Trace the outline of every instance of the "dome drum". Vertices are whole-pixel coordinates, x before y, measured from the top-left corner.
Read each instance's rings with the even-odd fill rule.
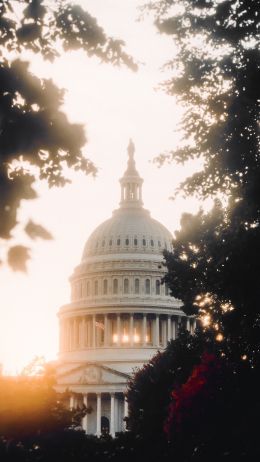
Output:
[[[84,314],[78,312],[65,317],[63,316],[60,320],[61,339],[60,348],[61,355],[65,358],[75,357],[74,353],[81,352],[89,357],[90,350],[94,349],[98,355],[97,349],[127,349],[128,353],[131,349],[137,349],[141,352],[142,349],[164,348],[169,340],[176,338],[180,324],[186,327],[187,319],[179,314],[177,315],[167,312],[158,314],[158,311],[137,312],[134,308],[132,310],[109,312],[105,310],[103,312],[95,312]],[[189,330],[194,330],[194,318],[189,323]]]

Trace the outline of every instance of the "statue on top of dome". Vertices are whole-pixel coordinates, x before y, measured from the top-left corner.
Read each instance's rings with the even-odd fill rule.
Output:
[[[130,138],[127,150],[128,152],[129,159],[133,159],[135,150],[135,146],[131,138]]]

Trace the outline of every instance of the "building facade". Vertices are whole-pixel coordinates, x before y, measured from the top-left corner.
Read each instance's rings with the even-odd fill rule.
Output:
[[[193,332],[195,320],[186,317],[180,308],[181,303],[169,295],[168,289],[161,281],[165,271],[162,262],[162,249],[171,249],[172,235],[162,224],[152,218],[149,212],[143,208],[142,197],[142,185],[143,181],[136,170],[134,156],[134,146],[131,141],[128,148],[128,161],[127,168],[121,180],[121,200],[119,208],[113,212],[112,217],[97,227],[86,242],[81,261],[70,278],[71,288],[71,302],[59,309],[60,331],[60,348],[57,372],[57,387],[59,391],[70,390],[70,407],[86,405],[92,411],[84,417],[82,425],[86,433],[99,435],[103,432],[109,432],[113,437],[116,432],[124,430],[128,410],[125,394],[128,379],[135,369],[139,368],[159,350],[165,348],[169,340],[176,338],[179,324],[183,324]]]

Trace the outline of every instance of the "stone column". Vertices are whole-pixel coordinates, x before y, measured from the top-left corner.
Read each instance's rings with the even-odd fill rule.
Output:
[[[134,184],[134,199],[137,200],[138,199],[137,192],[137,184]]]
[[[122,429],[119,422],[119,401],[117,397],[115,395],[115,432],[122,431]]]
[[[87,330],[87,323],[86,316],[84,316],[82,322],[82,348],[85,348],[87,345],[87,334],[86,336]]]
[[[104,347],[107,347],[108,345],[108,317],[106,313],[104,316]]]
[[[127,418],[128,416],[128,404],[125,394],[124,396],[124,418]],[[126,421],[124,425],[125,427],[125,431],[127,431],[127,426]]]
[[[159,347],[159,316],[160,315],[156,314],[155,325],[155,346],[158,347]]]
[[[93,314],[92,319],[92,347],[95,348],[96,346],[96,316],[97,315]]]
[[[87,433],[88,427],[88,414],[86,413],[82,420],[82,427],[85,432],[86,433]],[[88,402],[88,397],[86,393],[83,397],[83,403],[87,408]]]
[[[121,342],[121,321],[120,314],[117,314],[117,345],[120,346]]]
[[[172,337],[171,326],[171,317],[172,316],[168,315],[167,324],[167,340],[170,341]]]
[[[110,393],[111,400],[111,404],[110,421],[110,435],[113,437],[115,437],[115,393]]]
[[[145,314],[143,314],[143,322],[142,326],[143,342],[144,347],[147,343],[146,336],[147,338],[147,315]]]
[[[70,331],[70,321],[71,320],[67,319],[67,337],[66,335],[67,341],[67,351],[70,351],[71,349]]]
[[[186,328],[190,333],[191,330],[190,319],[191,318],[187,317],[186,322]]]
[[[69,405],[70,409],[74,409],[75,407],[75,397],[73,393],[71,393],[70,397],[70,401]]]
[[[66,351],[67,333],[67,331],[66,328],[67,330],[66,318],[63,322],[63,351]]]
[[[73,347],[72,342],[72,321],[70,318],[69,323],[69,351],[71,351]]]
[[[96,436],[98,436],[98,438],[101,434],[101,393],[97,393],[97,419],[96,432]]]
[[[176,322],[175,318],[173,318],[172,325],[172,337],[175,341],[176,337]]]
[[[73,348],[76,349],[77,345],[77,322],[76,318],[74,318],[73,325]]]
[[[71,351],[71,323],[69,318],[67,321],[67,351]]]
[[[92,341],[92,325],[93,319],[92,321],[92,316],[88,316],[87,319],[87,341],[86,343],[88,347],[92,347],[93,342]]]
[[[82,349],[83,347],[83,340],[82,342],[83,336],[83,318],[79,318],[79,348]]]
[[[190,330],[192,335],[194,335],[196,327],[196,320],[194,317],[191,321],[191,330]]]
[[[167,330],[166,319],[163,319],[162,322],[162,343],[164,347],[167,345]]]
[[[70,351],[74,350],[73,349],[73,319],[71,319],[70,322]]]
[[[133,346],[134,342],[134,322],[133,315],[131,312],[130,317],[130,323],[129,330],[130,340],[129,338],[130,342],[130,346]]]
[[[176,338],[177,338],[179,331],[179,330],[182,325],[182,317],[180,316],[178,316],[176,326]]]

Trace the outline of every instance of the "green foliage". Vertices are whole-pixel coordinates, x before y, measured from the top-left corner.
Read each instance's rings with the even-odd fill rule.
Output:
[[[33,184],[35,179],[46,180],[49,186],[62,186],[69,181],[65,174],[65,167],[82,171],[86,174],[95,174],[96,168],[92,162],[85,157],[82,150],[87,140],[82,125],[70,123],[67,117],[62,111],[64,92],[55,85],[51,80],[41,79],[31,74],[28,63],[21,60],[20,55],[25,51],[41,54],[44,59],[53,60],[64,50],[68,51],[78,49],[84,50],[88,56],[94,56],[100,60],[115,65],[125,65],[134,70],[136,66],[131,57],[124,52],[123,42],[108,37],[92,16],[80,7],[63,0],[55,2],[45,2],[41,0],[0,1],[0,122],[1,126],[0,137],[0,239],[10,239],[17,222],[17,214],[21,201],[37,198]],[[8,256],[8,262],[15,270],[24,270],[28,256],[27,249],[22,250],[21,246],[12,248],[12,254]],[[38,229],[37,237],[51,238],[49,232]],[[25,232],[31,237],[30,223],[25,226]]]
[[[258,364],[260,355],[260,337],[259,288],[260,266],[258,257],[260,237],[259,231],[260,211],[259,103],[260,99],[259,81],[260,77],[259,32],[259,0],[252,2],[241,0],[206,1],[198,0],[184,1],[173,0],[153,2],[148,7],[154,11],[160,32],[172,35],[177,47],[177,54],[169,65],[175,75],[165,83],[166,92],[175,95],[186,110],[182,123],[184,137],[178,149],[160,157],[159,161],[172,160],[183,163],[190,159],[201,157],[204,162],[203,169],[185,180],[178,189],[185,195],[196,195],[202,199],[210,197],[215,198],[215,205],[207,215],[200,211],[196,216],[186,215],[182,218],[181,229],[176,235],[173,244],[174,250],[172,254],[165,252],[165,256],[168,273],[165,279],[170,287],[172,295],[184,301],[183,308],[186,313],[198,313],[211,321],[211,326],[220,330],[229,341],[230,352],[234,346],[236,355],[248,357],[252,364]],[[236,347],[237,343],[241,347],[239,352]]]

